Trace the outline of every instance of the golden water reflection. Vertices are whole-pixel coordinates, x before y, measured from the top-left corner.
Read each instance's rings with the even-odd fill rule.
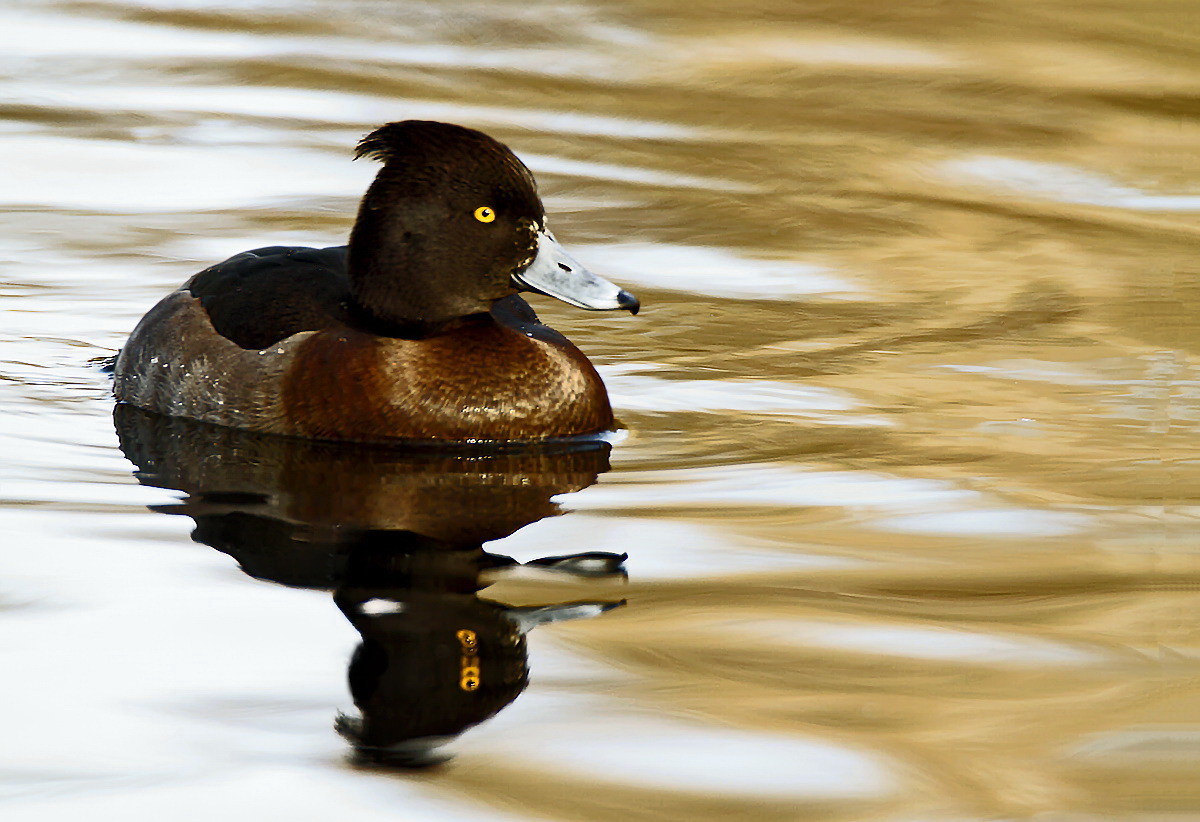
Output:
[[[574,513],[525,528],[495,544],[496,552],[629,551],[628,608],[538,634],[560,665],[475,736],[451,769],[418,782],[434,794],[523,819],[1188,819],[1200,812],[1200,570],[1200,372],[1198,19],[1187,0],[962,2],[885,5],[854,0],[773,2],[422,3],[314,2],[303,4],[50,3],[0,13],[27,35],[1,60],[7,145],[3,256],[13,275],[5,373],[29,387],[21,420],[50,420],[76,400],[43,381],[37,363],[110,352],[160,294],[213,260],[269,242],[340,243],[369,171],[348,162],[350,145],[382,121],[427,116],[482,128],[510,144],[536,172],[557,234],[582,261],[636,290],[646,309],[638,317],[598,318],[541,301],[536,309],[599,364],[627,430],[599,484],[560,499]],[[488,595],[517,606],[581,598],[574,582],[519,575],[496,581]],[[773,762],[748,766],[742,733],[761,739]],[[662,764],[682,748],[692,779]],[[613,745],[643,772],[609,765]],[[603,722],[628,734],[627,751],[604,734]],[[710,749],[688,760],[686,741],[704,737]],[[550,765],[520,742],[543,738]],[[759,767],[759,784],[734,778]],[[64,318],[50,334],[41,315]]]

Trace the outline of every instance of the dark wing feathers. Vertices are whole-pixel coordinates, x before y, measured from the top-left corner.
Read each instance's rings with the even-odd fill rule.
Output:
[[[274,246],[240,253],[195,275],[184,287],[201,303],[216,331],[242,348],[260,350],[299,332],[351,326],[386,334],[387,330],[376,327],[352,307],[346,267],[346,247],[315,248]],[[532,308],[518,294],[496,301],[491,312],[496,322],[538,339],[558,345],[569,344],[562,334],[540,323]]]
[[[244,252],[200,272],[185,286],[201,303],[218,333],[245,349],[262,349],[299,332],[346,325],[348,318],[349,283],[346,274],[346,250],[344,246],[321,249],[275,246]]]
[[[557,345],[571,345],[567,338],[559,332],[541,323],[532,307],[518,295],[514,294],[497,301],[493,305],[491,312],[492,318],[501,325],[511,328],[533,338]]]

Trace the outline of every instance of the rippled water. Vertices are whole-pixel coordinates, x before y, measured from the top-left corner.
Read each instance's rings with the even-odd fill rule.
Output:
[[[1199,61],[1196,9],[1182,0],[867,3],[465,2],[10,2],[0,10],[0,340],[1,634],[5,651],[0,813],[5,820],[266,818],[659,820],[1186,819],[1200,814],[1200,561],[1196,537],[1200,496]],[[215,433],[114,425],[108,378],[89,361],[113,354],[144,310],[197,269],[248,247],[341,242],[373,167],[349,161],[354,141],[378,123],[416,116],[480,127],[511,145],[537,174],[556,233],[578,259],[636,291],[647,308],[637,317],[584,314],[542,299],[535,307],[599,364],[625,428],[609,452],[491,463],[421,462],[270,447]],[[516,701],[446,745],[451,761],[417,773],[356,761],[333,720],[359,713],[345,681],[355,647],[413,637],[435,618],[405,619],[366,539],[436,538],[430,566],[403,584],[428,615],[451,601],[497,626],[550,617],[529,608],[582,601],[624,607],[535,629],[508,668]],[[496,554],[517,560],[600,551],[627,553],[626,575],[559,567],[478,569]]]

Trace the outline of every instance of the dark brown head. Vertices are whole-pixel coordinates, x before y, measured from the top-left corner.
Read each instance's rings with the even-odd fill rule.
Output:
[[[384,125],[360,141],[356,156],[377,159],[385,164],[364,196],[350,241],[348,262],[353,294],[361,307],[379,320],[402,325],[435,326],[456,318],[488,311],[493,302],[518,291],[511,277],[536,256],[538,228],[543,220],[543,209],[531,173],[505,146],[482,133],[458,126],[427,121],[406,121]]]
[[[481,132],[455,125],[426,121],[405,121],[384,125],[360,141],[356,156],[380,160],[385,164],[364,196],[350,240],[348,264],[353,296],[361,310],[379,323],[428,333],[456,318],[488,312],[494,302],[522,290],[540,291],[586,308],[637,308],[633,296],[591,274],[565,255],[545,229],[545,216],[532,174],[507,147]],[[570,276],[576,281],[564,289],[560,281]],[[544,269],[549,278],[537,275]]]

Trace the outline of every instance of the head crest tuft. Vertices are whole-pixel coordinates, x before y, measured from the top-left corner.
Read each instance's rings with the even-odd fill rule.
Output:
[[[385,163],[419,161],[451,152],[499,146],[494,140],[481,132],[455,125],[432,121],[409,120],[386,124],[367,135],[359,143],[355,152],[355,159],[368,158]]]

